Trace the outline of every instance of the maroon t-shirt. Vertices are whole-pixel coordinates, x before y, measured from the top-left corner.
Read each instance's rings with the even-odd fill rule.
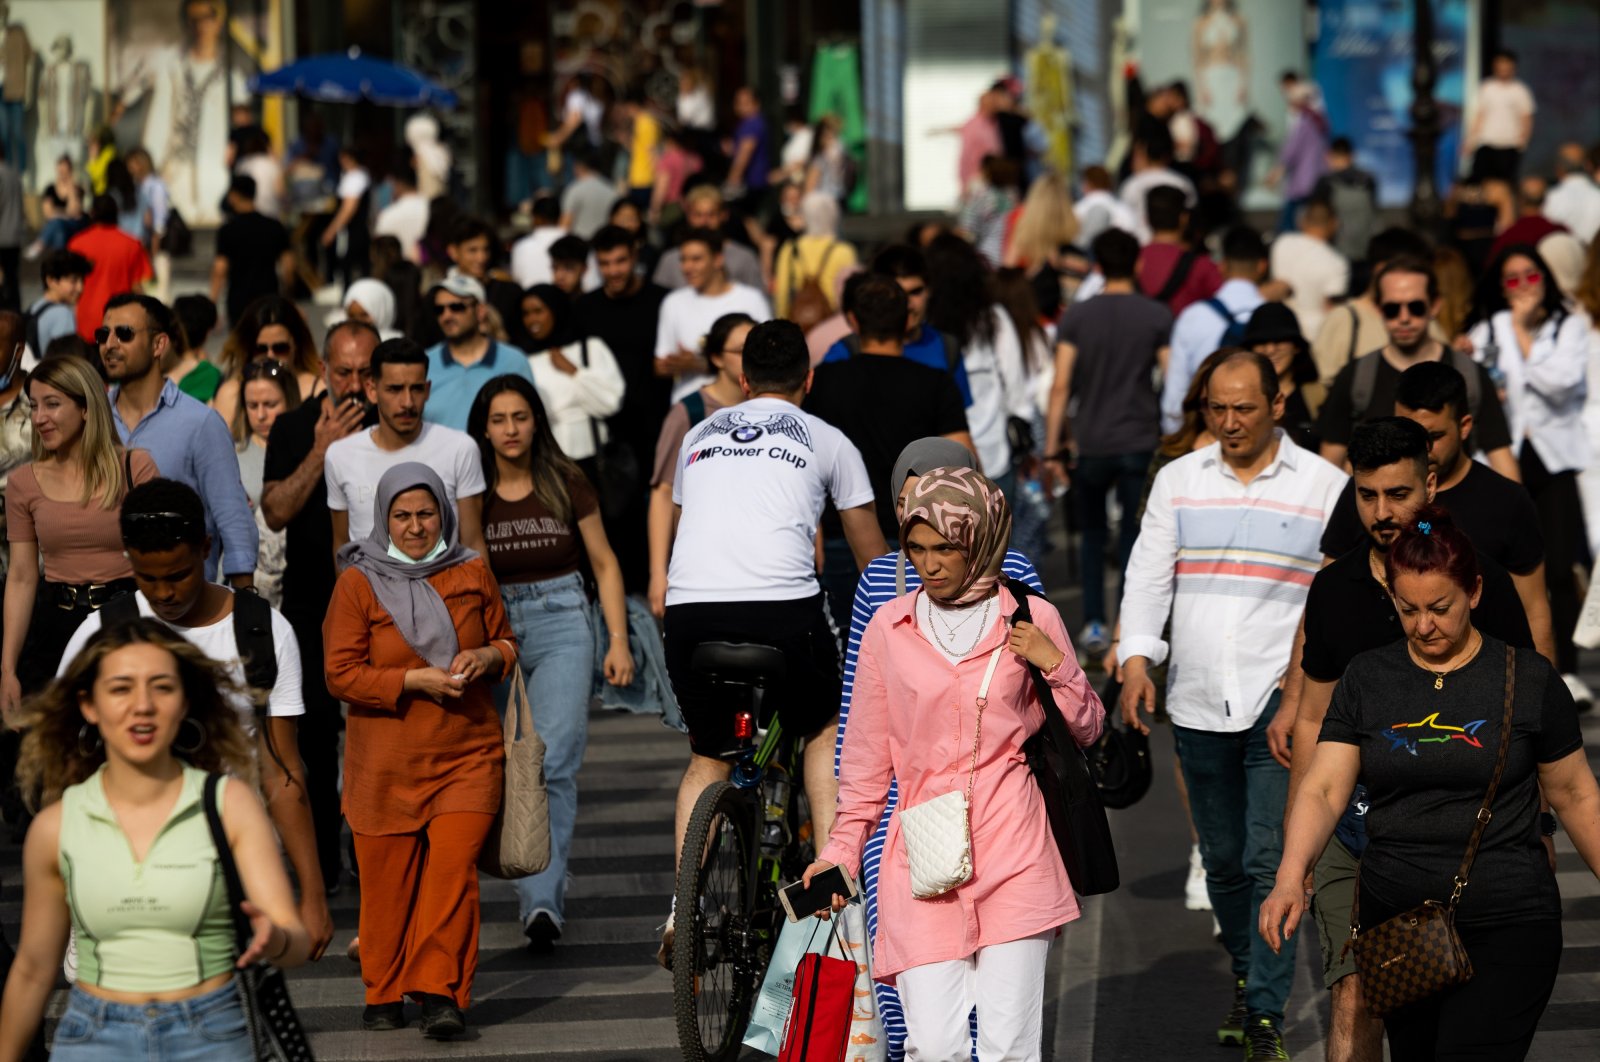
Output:
[[[1191,304],[1213,296],[1220,287],[1223,280],[1219,268],[1203,250],[1195,254],[1188,273],[1174,295],[1165,303],[1175,317]],[[1143,248],[1137,267],[1138,289],[1149,298],[1156,298],[1166,285],[1186,249],[1177,245],[1165,243],[1150,243]]]
[[[489,551],[488,563],[497,581],[501,583],[525,583],[553,579],[577,571],[582,561],[583,546],[577,522],[597,510],[597,496],[581,472],[568,479],[567,490],[573,512],[571,520],[561,520],[539,501],[536,491],[517,501],[506,501],[494,491],[487,492],[483,516],[484,537]]]

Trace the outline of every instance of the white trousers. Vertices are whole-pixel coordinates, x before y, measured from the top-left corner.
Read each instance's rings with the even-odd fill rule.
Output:
[[[1035,936],[986,947],[965,958],[913,967],[898,974],[897,983],[907,1031],[905,1045],[907,1062],[969,1062],[973,1054],[968,1015],[977,1008],[977,1055],[980,1062],[1037,1062],[1041,1059],[1042,1007],[1048,950],[1057,930],[1051,929]]]

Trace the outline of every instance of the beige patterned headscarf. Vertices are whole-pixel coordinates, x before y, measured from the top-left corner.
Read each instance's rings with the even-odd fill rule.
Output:
[[[905,513],[900,526],[900,542],[903,550],[914,523],[923,522],[955,546],[968,562],[965,578],[948,600],[951,605],[967,605],[983,599],[993,590],[1001,575],[1001,567],[1009,546],[1012,518],[1009,505],[1003,493],[993,482],[971,468],[933,468],[922,475],[906,500]]]

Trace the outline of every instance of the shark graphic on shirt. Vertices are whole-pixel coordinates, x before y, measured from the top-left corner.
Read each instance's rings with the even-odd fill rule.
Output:
[[[1418,722],[1393,724],[1383,731],[1383,737],[1392,741],[1391,751],[1403,750],[1413,756],[1417,756],[1419,746],[1425,744],[1443,744],[1458,740],[1476,748],[1484,748],[1476,735],[1486,721],[1481,719],[1469,722],[1463,726],[1453,726],[1437,722],[1438,713],[1434,712]]]

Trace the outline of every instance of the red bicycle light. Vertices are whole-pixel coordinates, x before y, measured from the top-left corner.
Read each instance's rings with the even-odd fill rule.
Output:
[[[739,739],[746,739],[751,737],[754,732],[753,715],[749,712],[741,712],[736,714],[734,722],[734,736]]]

